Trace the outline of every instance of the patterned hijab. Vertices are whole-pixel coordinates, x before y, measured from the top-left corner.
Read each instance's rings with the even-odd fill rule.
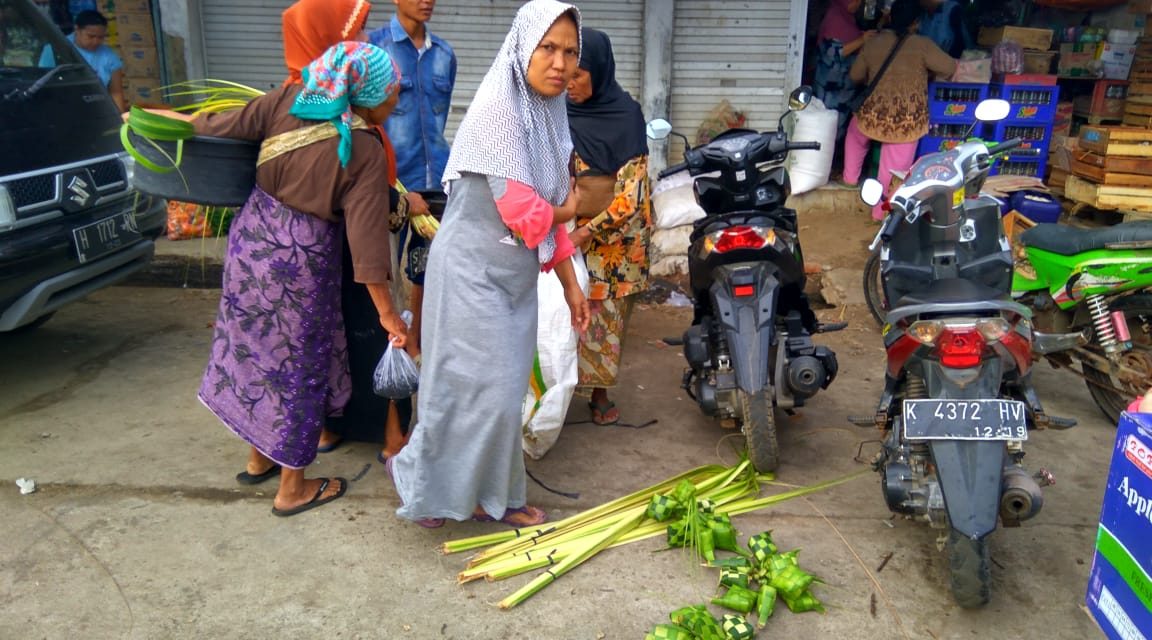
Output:
[[[341,165],[346,167],[352,154],[351,126],[353,119],[352,106],[373,108],[383,103],[398,91],[400,75],[395,63],[384,49],[362,42],[341,42],[332,47],[302,71],[303,87],[290,110],[291,114],[301,119],[327,121],[331,122],[339,132],[340,140],[338,151]]]
[[[282,13],[282,31],[285,61],[289,74],[284,84],[295,84],[301,82],[301,71],[333,45],[339,42],[350,40],[364,29],[371,6],[369,0],[299,0]]]
[[[542,197],[555,205],[562,205],[569,193],[569,161],[572,149],[564,94],[546,99],[527,84],[527,71],[530,60],[538,44],[557,19],[567,12],[575,19],[579,34],[580,17],[577,7],[554,0],[532,0],[519,9],[508,34],[491,67],[482,81],[455,137],[443,178],[445,186],[466,172],[515,180],[530,186]]]

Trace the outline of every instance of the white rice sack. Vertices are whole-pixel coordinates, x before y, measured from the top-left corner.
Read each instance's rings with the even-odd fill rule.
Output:
[[[692,178],[687,171],[682,171],[657,181],[652,192],[652,202],[654,222],[658,229],[669,229],[690,224],[706,215],[696,202],[692,187]]]
[[[794,125],[790,137],[791,142],[820,142],[821,150],[807,150],[791,151],[789,155],[788,168],[792,193],[801,194],[824,185],[828,182],[835,148],[838,123],[838,112],[826,108],[818,98],[814,98],[805,110],[793,113]]]

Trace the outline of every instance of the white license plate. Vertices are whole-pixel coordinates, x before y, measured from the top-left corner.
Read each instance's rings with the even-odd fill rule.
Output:
[[[133,212],[128,211],[73,229],[74,242],[79,262],[84,263],[128,246],[141,238]]]
[[[903,425],[905,438],[909,440],[1027,440],[1027,406],[1021,401],[992,399],[952,400],[924,399],[920,400],[905,400],[903,407]]]

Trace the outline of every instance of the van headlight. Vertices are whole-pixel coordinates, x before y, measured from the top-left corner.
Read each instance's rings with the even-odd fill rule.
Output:
[[[0,232],[7,231],[13,228],[16,222],[16,207],[8,189],[5,185],[0,184]]]

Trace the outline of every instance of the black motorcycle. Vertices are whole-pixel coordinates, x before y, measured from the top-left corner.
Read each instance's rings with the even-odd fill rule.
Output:
[[[750,460],[759,471],[772,471],[780,464],[774,409],[793,410],[834,381],[838,363],[832,350],[813,344],[812,334],[844,328],[844,324],[824,325],[818,322],[804,293],[805,275],[795,210],[783,206],[790,192],[788,173],[781,164],[791,150],[820,149],[817,142],[790,142],[783,128],[784,118],[793,111],[803,109],[811,99],[811,88],[799,87],[789,97],[789,110],[782,116],[777,131],[762,133],[747,129],[729,129],[705,145],[692,149],[685,139],[685,162],[660,171],[661,178],[686,169],[694,178],[694,195],[706,215],[694,223],[688,259],[694,314],[692,326],[683,334],[684,355],[689,365],[681,385],[707,415],[717,417],[725,427],[740,427],[746,438]],[[649,137],[662,140],[672,133],[669,122],[655,119],[648,126]]]
[[[887,353],[885,386],[873,415],[852,420],[860,425],[880,428],[885,442],[874,463],[889,510],[938,527],[949,559],[951,590],[963,608],[984,606],[990,599],[991,572],[988,538],[998,524],[1012,528],[1037,515],[1044,501],[1041,486],[1053,481],[1046,471],[1031,476],[1023,465],[1025,443],[1032,429],[1070,427],[1074,421],[1045,414],[1031,381],[1032,351],[1054,348],[1064,336],[1039,334],[1032,329],[1030,309],[1010,299],[1013,259],[1001,225],[999,202],[979,192],[996,156],[1020,145],[1017,139],[994,145],[971,139],[950,150],[923,156],[912,166],[905,181],[885,204],[889,212],[872,246],[879,247],[885,299],[892,301],[882,335]],[[980,120],[1001,120],[1009,107],[1005,101],[988,100],[975,110]],[[883,188],[873,179],[862,185],[862,198],[871,206],[882,200]]]

